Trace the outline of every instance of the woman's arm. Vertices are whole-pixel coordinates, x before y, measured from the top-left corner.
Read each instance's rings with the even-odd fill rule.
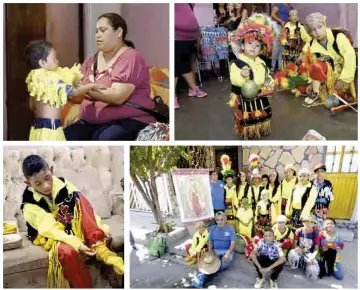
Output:
[[[133,93],[135,89],[135,85],[128,83],[113,83],[111,87],[103,90],[97,91],[92,91],[88,94],[91,98],[92,99],[96,101],[101,101],[105,103],[116,105],[120,105],[127,101],[132,93]]]
[[[280,19],[277,15],[277,14],[279,10],[280,9],[276,6],[273,6],[271,12],[271,18],[275,21],[279,23],[280,25],[284,26],[285,24],[285,22]]]

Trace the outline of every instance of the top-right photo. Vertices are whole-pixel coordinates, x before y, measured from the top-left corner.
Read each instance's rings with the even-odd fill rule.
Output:
[[[357,60],[358,42],[358,4],[342,3],[205,3],[199,4],[175,3],[175,140],[354,140],[358,140],[358,102],[357,98],[358,86]]]

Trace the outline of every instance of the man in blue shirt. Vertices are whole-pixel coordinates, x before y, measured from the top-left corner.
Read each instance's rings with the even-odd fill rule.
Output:
[[[217,256],[221,259],[221,265],[220,270],[227,269],[230,265],[234,257],[234,251],[235,247],[236,235],[234,228],[229,225],[227,225],[226,220],[226,216],[224,212],[220,211],[215,214],[215,220],[217,224],[212,229],[209,236],[209,251],[213,250]]]
[[[224,211],[225,209],[225,196],[224,185],[223,181],[219,180],[218,179],[218,173],[215,171],[211,171],[210,174],[210,181],[211,191],[212,201],[214,212],[215,215],[218,211]]]
[[[272,20],[273,20],[283,27],[288,22],[289,18],[289,12],[294,9],[293,8],[289,3],[275,3],[277,4],[272,4],[271,16]],[[279,71],[281,70],[282,57],[283,47],[280,42],[280,38],[273,41],[272,55],[271,72],[276,72],[276,65]]]

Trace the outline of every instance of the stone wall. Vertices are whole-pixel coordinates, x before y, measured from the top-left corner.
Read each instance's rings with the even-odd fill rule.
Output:
[[[260,163],[262,167],[262,174],[269,174],[272,170],[276,170],[279,173],[280,179],[284,179],[284,169],[286,164],[294,164],[298,171],[302,167],[312,170],[315,166],[315,165],[321,162],[325,162],[326,152],[326,146],[243,146],[243,163],[245,167],[248,167],[248,161],[250,154],[254,153],[260,155]]]

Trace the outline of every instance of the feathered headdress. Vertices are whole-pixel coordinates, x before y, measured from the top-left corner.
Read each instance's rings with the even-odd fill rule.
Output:
[[[223,170],[222,171],[221,173],[223,174],[224,178],[226,178],[230,176],[233,177],[235,176],[235,174],[234,170],[231,169],[231,164],[230,157],[228,155],[224,154],[225,155],[222,155],[220,160],[222,165]]]
[[[260,157],[256,154],[251,154],[248,161],[250,166],[250,171],[252,176],[256,175],[256,176],[260,175],[261,171],[260,164]]]
[[[257,40],[264,44],[266,53],[270,53],[272,45],[273,40],[282,32],[280,27],[280,31],[277,24],[273,21],[271,19],[268,15],[264,14],[255,13],[250,17],[245,22],[240,29],[239,29],[232,35],[231,40],[235,45],[246,40],[248,41]]]

